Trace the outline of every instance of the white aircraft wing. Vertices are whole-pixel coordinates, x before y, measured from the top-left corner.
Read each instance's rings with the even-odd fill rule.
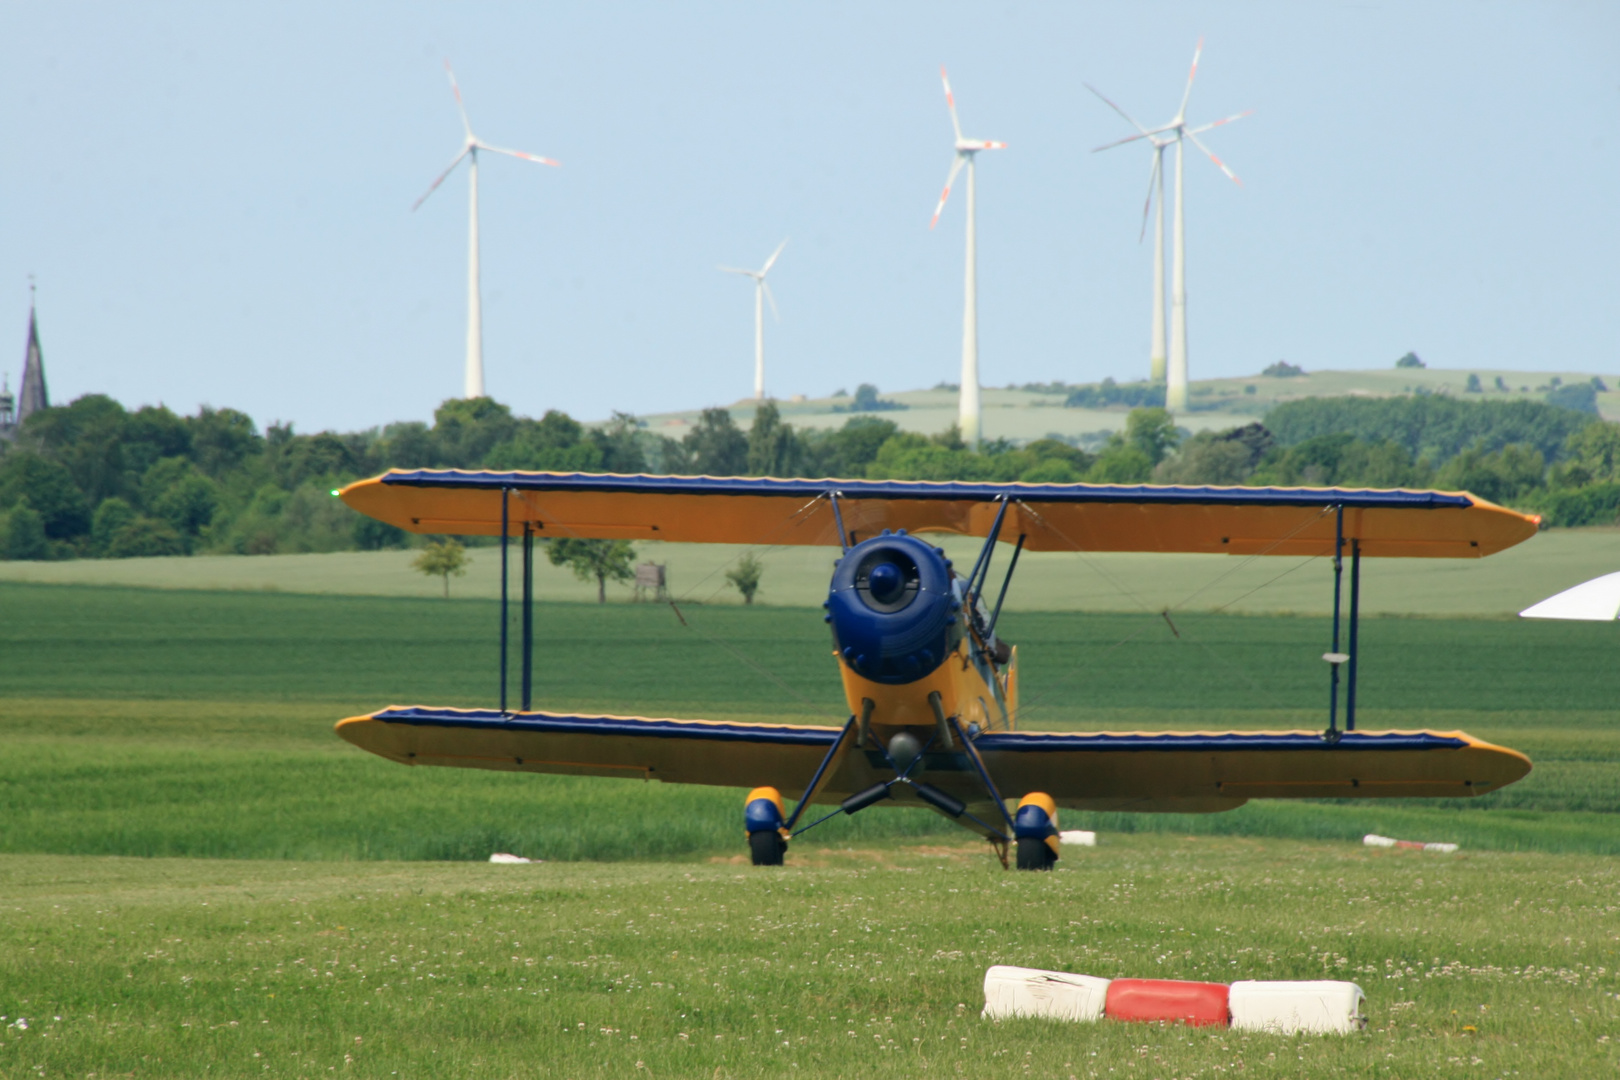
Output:
[[[1620,616],[1620,572],[1602,576],[1580,584],[1537,603],[1519,613],[1521,617],[1532,618],[1595,621],[1611,621]]]

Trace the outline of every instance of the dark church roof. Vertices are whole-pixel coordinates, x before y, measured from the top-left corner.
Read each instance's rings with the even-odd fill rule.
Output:
[[[0,439],[10,439],[28,416],[49,407],[49,403],[35,309],[31,302],[28,334],[21,385],[18,394],[14,397],[7,387],[0,389]]]
[[[31,414],[49,407],[49,403],[35,312],[31,304],[28,337],[23,374],[16,405],[16,421],[19,425]]]

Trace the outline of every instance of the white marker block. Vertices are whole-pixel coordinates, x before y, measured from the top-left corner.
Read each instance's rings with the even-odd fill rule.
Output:
[[[1357,984],[1338,981],[1242,981],[1231,984],[1229,998],[1232,1029],[1286,1034],[1298,1032],[1327,1033],[1353,1033],[1365,1027],[1366,1019],[1362,1012],[1366,996]]]
[[[1097,835],[1094,831],[1078,830],[1066,830],[1059,833],[1060,844],[1095,847],[1097,842]]]
[[[989,1019],[1032,1017],[1071,1021],[1094,1022],[1103,1016],[1109,980],[1083,975],[999,965],[988,968],[984,985],[986,1003],[982,1015]]]
[[[534,861],[531,859],[513,854],[507,853],[494,853],[490,857],[488,862],[498,864],[528,864]]]

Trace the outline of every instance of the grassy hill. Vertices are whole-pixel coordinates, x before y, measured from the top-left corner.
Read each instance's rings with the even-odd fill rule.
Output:
[[[1190,430],[1223,429],[1258,419],[1274,404],[1309,397],[1356,396],[1381,397],[1428,392],[1484,400],[1543,400],[1555,378],[1566,384],[1590,381],[1594,373],[1389,368],[1380,370],[1323,371],[1288,377],[1258,375],[1193,381],[1190,388],[1191,410],[1177,420]],[[982,393],[984,437],[1024,441],[1052,435],[1067,438],[1104,435],[1122,428],[1128,408],[1064,408],[1070,387],[1043,390],[986,387]],[[932,434],[946,430],[957,418],[957,393],[952,389],[885,391],[882,396],[907,407],[878,414],[908,431]],[[810,399],[797,395],[777,403],[785,420],[799,428],[838,428],[847,421],[851,395]],[[651,432],[677,438],[688,432],[702,410],[692,409],[642,416]],[[1599,407],[1605,419],[1620,420],[1620,391],[1598,394]],[[755,406],[750,398],[728,405],[739,425],[751,424]],[[1477,374],[1485,391],[1470,395],[1466,390],[1469,374]],[[1620,387],[1620,375],[1599,375],[1610,388]],[[1507,390],[1495,388],[1498,377]]]

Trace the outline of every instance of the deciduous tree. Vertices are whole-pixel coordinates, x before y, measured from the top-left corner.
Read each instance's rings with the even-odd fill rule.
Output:
[[[463,576],[470,559],[461,543],[453,537],[441,541],[429,542],[413,562],[413,567],[426,576],[441,576],[444,586],[444,597],[448,598],[448,581],[450,576]]]
[[[583,581],[596,580],[598,587],[598,603],[605,603],[605,581],[628,582],[634,578],[633,560],[634,554],[633,546],[629,541],[597,539],[559,538],[548,541],[547,556],[552,565],[569,567],[578,579]]]
[[[754,597],[759,590],[764,568],[763,562],[751,551],[743,554],[732,568],[727,571],[725,575],[727,581],[738,590],[743,597],[745,605],[751,605]]]

